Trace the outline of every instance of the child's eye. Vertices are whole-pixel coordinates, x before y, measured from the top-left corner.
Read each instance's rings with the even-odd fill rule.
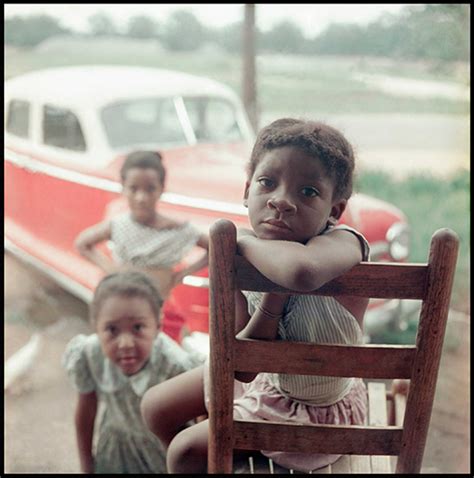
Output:
[[[270,188],[274,185],[274,181],[269,178],[265,177],[262,177],[257,180],[259,184],[266,188]]]
[[[135,324],[133,327],[134,331],[139,332],[144,328],[143,324]]]
[[[106,327],[106,331],[112,335],[116,335],[118,331],[118,329],[117,327],[113,325],[110,325]]]
[[[301,192],[306,197],[314,197],[319,195],[319,191],[316,188],[312,187],[304,187]]]

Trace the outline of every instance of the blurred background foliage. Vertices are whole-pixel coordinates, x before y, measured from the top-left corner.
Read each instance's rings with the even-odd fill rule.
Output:
[[[424,59],[444,61],[467,61],[469,57],[469,30],[470,4],[424,4],[407,6],[398,14],[383,14],[376,20],[365,26],[341,23],[333,23],[315,36],[307,39],[298,25],[288,20],[282,21],[266,32],[257,31],[257,47],[259,52],[319,55],[365,55],[412,59]],[[110,16],[103,12],[97,13],[89,18],[89,30],[85,36],[113,36],[155,40],[171,51],[197,51],[206,44],[215,44],[232,53],[240,52],[242,23],[238,22],[219,28],[211,28],[202,24],[193,13],[183,9],[176,11],[162,22],[140,15],[131,17],[126,27],[118,28]],[[5,44],[16,46],[31,47],[57,34],[78,34],[72,30],[64,27],[56,18],[46,15],[6,17],[4,24]]]
[[[363,171],[356,178],[356,190],[390,202],[400,208],[406,215],[412,230],[411,247],[409,261],[414,262],[426,262],[429,244],[433,233],[438,229],[447,227],[452,229],[459,235],[460,245],[451,305],[458,311],[470,314],[470,233],[470,176],[469,171],[461,171],[449,178],[441,178],[426,174],[416,174],[402,180],[394,178],[387,173],[380,171]]]

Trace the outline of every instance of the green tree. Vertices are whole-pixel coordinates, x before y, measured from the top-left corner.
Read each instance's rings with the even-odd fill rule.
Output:
[[[164,43],[170,50],[183,51],[192,51],[197,49],[201,46],[205,39],[204,29],[198,19],[190,12],[184,10],[180,10],[174,12],[170,17],[165,25],[162,39]]]
[[[63,27],[56,18],[46,15],[33,15],[29,16],[15,16],[11,18],[5,19],[4,25],[5,29],[5,44],[30,47],[38,44],[49,37],[60,34],[71,33],[69,29]]]
[[[424,5],[410,5],[406,7],[397,15],[384,14],[375,21],[364,27],[353,24],[331,24],[317,37],[311,41],[311,52],[321,54],[370,55],[393,56],[416,59],[424,59],[444,61],[469,60],[470,14],[470,4],[426,4]]]
[[[335,23],[330,25],[314,40],[314,47],[315,53],[326,54],[336,54],[350,55],[363,53],[361,46],[364,33],[364,28],[355,24]]]
[[[299,27],[292,22],[287,20],[285,20],[275,25],[270,31],[260,34],[260,46],[265,50],[274,52],[289,53],[299,53],[304,51],[304,47],[307,40],[306,40]]]
[[[242,45],[242,38],[243,22],[239,20],[238,22],[230,24],[219,29],[216,34],[217,43],[228,51],[228,52],[241,54]]]
[[[401,56],[412,58],[423,58],[446,61],[469,60],[469,45],[470,27],[469,23],[470,11],[470,4],[429,4],[422,6],[410,6],[405,9],[400,19],[399,31],[400,35],[400,42],[396,52]]]
[[[127,35],[134,38],[146,39],[155,38],[157,37],[158,26],[155,21],[143,15],[138,15],[140,16],[135,16],[130,19],[127,26]]]
[[[91,34],[95,36],[117,35],[118,33],[116,26],[114,22],[110,16],[103,12],[98,13],[93,15],[88,18],[89,29]]]

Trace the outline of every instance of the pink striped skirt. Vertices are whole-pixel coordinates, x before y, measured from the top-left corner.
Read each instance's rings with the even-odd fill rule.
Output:
[[[353,387],[340,401],[328,406],[316,406],[297,401],[283,395],[266,379],[266,374],[261,373],[251,383],[244,383],[234,380],[234,418],[253,420],[289,421],[305,424],[362,425],[366,423],[367,407],[367,392],[366,387],[362,379],[355,379]],[[335,462],[342,455],[307,453],[299,453],[261,450],[262,454],[270,458],[279,465],[286,468],[306,472],[321,468]],[[209,401],[209,377],[208,360],[204,367],[204,383],[205,403],[207,408]]]

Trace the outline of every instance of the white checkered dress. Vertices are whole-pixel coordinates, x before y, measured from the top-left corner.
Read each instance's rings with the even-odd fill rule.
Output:
[[[195,246],[201,234],[199,230],[187,222],[177,227],[168,229],[158,229],[140,224],[133,220],[128,212],[111,219],[111,240],[113,244],[113,256],[120,263],[127,263],[139,267],[150,267],[169,268],[180,262],[183,257]]]

